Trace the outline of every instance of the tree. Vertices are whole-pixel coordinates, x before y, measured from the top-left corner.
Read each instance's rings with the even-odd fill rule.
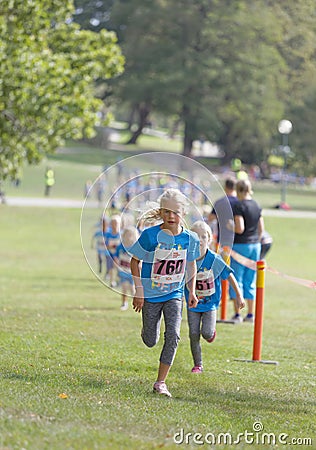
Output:
[[[261,8],[248,7],[245,1],[232,1],[180,0],[173,2],[166,2],[162,0],[144,4],[138,0],[127,2],[117,0],[113,5],[110,22],[112,27],[117,30],[120,42],[127,61],[125,74],[116,82],[117,94],[124,100],[146,112],[142,117],[147,119],[152,109],[168,114],[179,114],[184,124],[183,154],[189,156],[193,141],[201,136],[221,144],[228,158],[237,152],[245,151],[245,142],[253,151],[253,146],[260,147],[269,141],[271,126],[282,111],[282,104],[276,95],[276,90],[281,90],[285,80],[283,72],[284,62],[273,46],[273,39],[279,39],[277,32],[271,32],[274,28],[272,13],[262,14]],[[132,141],[140,134],[144,122],[140,122]],[[140,41],[138,32],[141,28],[143,35]]]
[[[309,176],[316,174],[316,144],[315,139],[316,107],[316,85],[315,81],[311,80],[306,89],[306,95],[302,102],[298,105],[293,107],[290,111],[289,116],[293,124],[293,131],[290,136],[290,146],[294,155],[289,162],[289,164],[295,172],[301,175],[305,174]]]
[[[283,40],[277,48],[287,62],[288,69],[287,73],[289,88],[284,94],[285,110],[284,118],[289,118],[293,124],[293,130],[290,136],[290,144],[293,154],[288,163],[292,170],[300,174],[313,175],[316,171],[316,155],[315,128],[316,82],[316,66],[315,62],[316,48],[316,26],[315,19],[316,7],[314,0],[300,0],[296,2],[289,2],[281,7],[274,1],[275,14],[281,18]]]
[[[111,83],[115,96],[130,109],[138,113],[138,128],[130,140],[135,143],[152,111],[180,117],[184,127],[183,154],[190,155],[193,140],[203,137],[219,144],[225,152],[227,162],[235,155],[250,163],[265,159],[270,149],[272,139],[277,136],[277,124],[294,106],[304,108],[305,90],[308,80],[315,78],[315,0],[290,0],[286,2],[277,2],[269,0],[178,0],[174,1],[158,0],[106,0],[103,5],[95,0],[76,0],[78,4],[90,5],[82,14],[89,25],[88,16],[100,18],[99,28],[103,24],[116,31],[126,59],[126,69],[123,75]],[[91,12],[92,3],[96,9]]]
[[[23,0],[3,0],[0,7],[0,80],[1,84],[0,119],[0,180],[9,176],[14,178],[26,159],[30,164],[37,163],[46,155],[55,151],[57,147],[61,146],[66,138],[77,138],[94,135],[94,126],[99,122],[103,103],[94,93],[94,82],[99,79],[110,79],[123,71],[123,58],[114,33],[103,30],[99,33],[83,30],[71,20],[73,6],[71,1],[59,0],[50,0],[27,2]]]

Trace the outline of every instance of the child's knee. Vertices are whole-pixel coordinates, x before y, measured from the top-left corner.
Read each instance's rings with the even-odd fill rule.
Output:
[[[154,347],[157,343],[159,339],[159,336],[149,336],[145,335],[142,331],[141,336],[143,341],[146,346],[150,348]]]
[[[208,340],[212,338],[214,334],[215,329],[213,329],[208,332],[203,332],[202,335],[203,339]]]
[[[178,344],[180,340],[180,337],[178,333],[174,332],[170,333],[169,331],[169,333],[165,333],[165,341],[170,347],[177,348]]]

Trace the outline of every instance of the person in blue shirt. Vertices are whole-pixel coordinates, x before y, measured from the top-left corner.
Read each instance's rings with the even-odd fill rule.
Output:
[[[240,255],[256,262],[259,260],[261,247],[260,241],[264,231],[264,220],[262,216],[262,209],[252,197],[253,192],[251,184],[249,180],[239,180],[236,186],[238,201],[233,207],[234,223],[233,221],[234,237],[233,250]],[[231,261],[231,267],[233,268],[236,278],[246,300],[248,309],[247,315],[242,319],[238,306],[235,301],[235,314],[232,319],[236,322],[254,322],[254,317],[256,290],[256,270],[241,264],[232,256]],[[235,299],[234,292],[230,290],[230,298]]]
[[[195,307],[197,303],[195,292],[196,260],[199,256],[199,241],[196,234],[184,228],[183,219],[188,209],[188,202],[186,198],[178,189],[169,188],[160,196],[158,209],[150,212],[146,215],[146,221],[151,220],[155,223],[160,218],[160,223],[145,229],[130,250],[132,255],[131,270],[136,290],[133,300],[133,307],[136,312],[142,312],[142,330],[141,334],[144,344],[152,348],[159,340],[161,321],[163,314],[165,323],[164,344],[161,352],[157,380],[152,388],[155,393],[171,397],[165,382],[175,356],[180,336],[185,277],[187,274],[188,303],[189,307]]]
[[[116,250],[115,259],[114,259],[118,269],[119,287],[121,291],[122,295],[122,299],[121,310],[124,311],[128,309],[128,296],[134,296],[134,288],[133,279],[131,274],[131,270],[130,266],[131,256],[129,252],[130,248],[137,240],[139,236],[138,230],[134,226],[129,226],[124,228],[121,234],[122,242],[118,246]]]
[[[106,216],[102,216],[100,222],[97,226],[99,227],[92,237],[91,244],[91,248],[94,248],[94,242],[96,242],[97,259],[98,263],[98,269],[99,273],[102,273],[102,266],[103,260],[107,260],[105,259],[109,256],[109,252],[107,249],[105,241],[105,234],[107,233],[108,229],[108,219]]]
[[[203,371],[202,354],[200,340],[200,335],[209,343],[213,342],[216,336],[216,317],[221,297],[221,279],[228,279],[236,294],[236,301],[240,309],[246,306],[241,291],[233,274],[233,270],[226,264],[220,255],[209,249],[212,239],[212,232],[208,224],[203,221],[196,221],[191,228],[199,237],[200,241],[200,256],[197,262],[197,266],[196,287],[195,292],[198,299],[198,303],[196,307],[187,309],[190,344],[194,365],[191,371],[193,373],[200,373]],[[185,288],[185,296],[188,304],[189,299],[189,293]]]
[[[107,271],[109,275],[110,281],[110,287],[117,287],[117,282],[116,278],[117,274],[117,269],[114,263],[114,257],[116,253],[117,246],[121,243],[120,233],[120,229],[121,217],[115,214],[111,216],[110,221],[110,227],[108,231],[104,235],[105,240],[105,244],[108,251],[108,255],[106,257]]]

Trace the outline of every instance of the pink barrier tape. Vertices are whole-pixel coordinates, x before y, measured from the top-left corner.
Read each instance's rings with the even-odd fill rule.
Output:
[[[316,282],[291,276],[284,274],[275,269],[272,268],[268,266],[267,269],[270,272],[280,276],[291,281],[301,285],[312,289],[316,289]]]
[[[280,272],[279,271],[268,266],[267,265],[266,270],[274,274],[282,277],[296,283],[301,285],[312,289],[316,289],[316,281],[314,281],[303,279],[296,277],[290,276]],[[256,270],[256,262],[245,257],[239,254],[233,250],[231,250],[231,257],[232,257],[239,263],[253,270]]]
[[[248,258],[241,255],[233,250],[231,250],[231,257],[233,257],[236,261],[242,265],[247,267],[255,271],[257,270],[257,266],[256,261],[251,260]]]

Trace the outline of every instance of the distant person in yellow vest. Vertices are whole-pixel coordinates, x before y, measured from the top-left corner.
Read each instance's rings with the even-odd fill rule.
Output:
[[[231,169],[235,172],[237,180],[248,180],[249,178],[248,174],[244,169],[242,165],[242,161],[238,158],[234,158],[231,162]]]
[[[48,167],[46,170],[45,175],[45,196],[49,196],[50,194],[51,187],[55,184],[55,181],[54,172],[52,168]]]
[[[244,181],[249,179],[248,173],[242,168],[241,167],[241,171],[240,169],[236,174],[236,177],[238,181],[240,181],[238,180]]]

